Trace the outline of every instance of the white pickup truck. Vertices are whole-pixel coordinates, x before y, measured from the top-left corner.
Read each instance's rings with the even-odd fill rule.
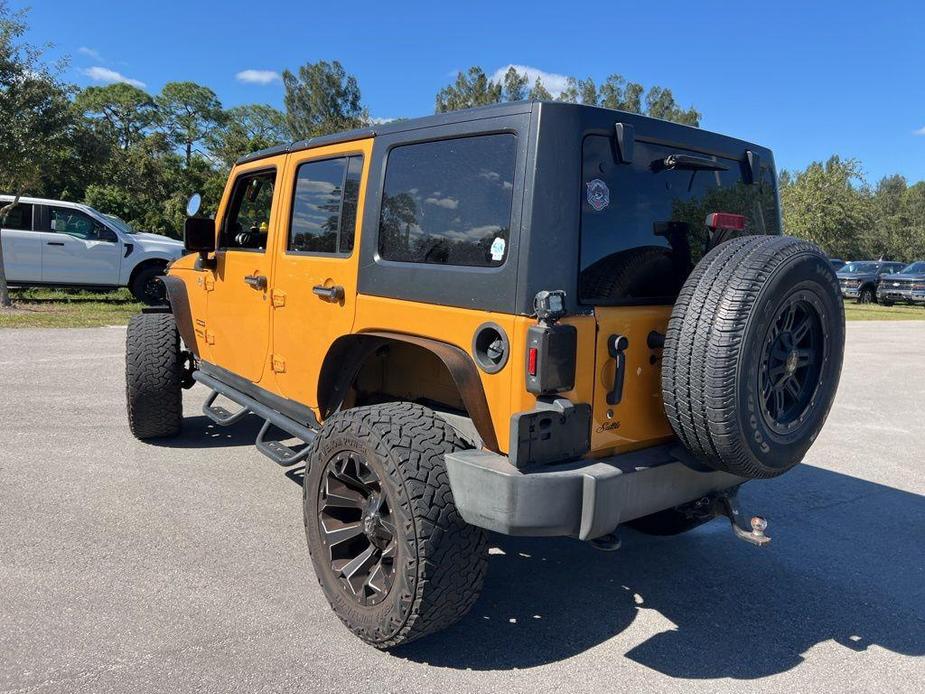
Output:
[[[23,197],[10,212],[0,234],[7,281],[12,286],[56,286],[102,288],[128,287],[135,297],[148,304],[162,304],[165,296],[163,284],[159,280],[168,263],[184,254],[182,242],[165,236],[138,232],[119,218],[108,215],[82,204],[54,200]],[[0,208],[8,204],[15,198],[8,195],[0,195]]]

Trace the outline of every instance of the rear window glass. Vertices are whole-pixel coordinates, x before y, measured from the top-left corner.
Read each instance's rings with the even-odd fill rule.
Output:
[[[385,260],[465,266],[500,266],[506,258],[510,232],[515,162],[516,140],[513,134],[495,134],[399,146],[390,152],[386,171],[379,225],[379,253]]]
[[[707,251],[718,243],[743,234],[780,234],[775,181],[771,167],[763,165],[760,183],[747,184],[739,162],[639,141],[635,143],[634,162],[630,165],[616,163],[611,137],[589,135],[583,143],[581,235],[579,298],[585,304],[672,303],[692,268]],[[744,230],[711,233],[704,223],[708,214],[716,212],[744,216]],[[664,162],[671,154],[692,157],[687,163],[667,168]]]
[[[32,230],[32,205],[19,203],[10,210],[3,228],[14,230]],[[0,201],[0,208],[9,203],[4,201]]]

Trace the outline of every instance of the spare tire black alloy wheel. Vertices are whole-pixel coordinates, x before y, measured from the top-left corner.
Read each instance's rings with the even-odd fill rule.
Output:
[[[799,291],[787,298],[781,305],[777,317],[768,328],[759,379],[762,414],[767,424],[775,433],[786,434],[803,423],[807,411],[813,403],[820,384],[827,337],[824,330],[822,317],[824,310],[815,295],[806,291]]]
[[[344,450],[327,464],[324,474],[324,483],[319,491],[318,512],[323,544],[326,548],[332,571],[346,591],[361,605],[375,605],[387,595],[394,581],[396,546],[395,529],[388,499],[377,474],[358,453]]]

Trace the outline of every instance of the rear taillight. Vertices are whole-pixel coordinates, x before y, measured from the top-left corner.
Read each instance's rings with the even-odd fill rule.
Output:
[[[537,363],[538,351],[537,347],[530,347],[528,354],[528,375],[532,377],[536,377]]]
[[[742,215],[722,212],[714,212],[707,215],[705,225],[712,230],[726,230],[741,231],[745,229],[746,223],[746,217]]]

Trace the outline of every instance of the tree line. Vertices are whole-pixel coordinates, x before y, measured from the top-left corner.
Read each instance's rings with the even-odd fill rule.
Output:
[[[81,88],[61,80],[64,64],[47,64],[41,48],[24,41],[28,15],[10,10],[5,0],[0,0],[0,192],[80,201],[121,218],[140,229],[179,237],[183,226],[185,202],[191,191],[202,191],[207,214],[218,204],[230,166],[243,154],[285,142],[375,123],[363,103],[358,81],[337,61],[321,61],[283,72],[284,110],[263,103],[225,107],[212,89],[189,81],[169,82],[156,95],[125,82]],[[813,240],[831,254],[846,257],[886,257],[908,260],[925,256],[925,181],[910,185],[897,174],[870,186],[863,180],[859,162],[833,157],[828,162],[810,164],[804,171],[781,171],[780,184],[785,232]],[[669,88],[643,86],[614,73],[601,82],[570,77],[555,100],[621,109],[699,127],[701,115],[695,107],[679,105]],[[479,67],[472,66],[435,94],[436,113],[521,99],[554,99],[539,77],[531,83],[526,73],[511,67],[496,81]],[[0,207],[1,224],[12,206]],[[0,271],[0,300],[5,285]]]

